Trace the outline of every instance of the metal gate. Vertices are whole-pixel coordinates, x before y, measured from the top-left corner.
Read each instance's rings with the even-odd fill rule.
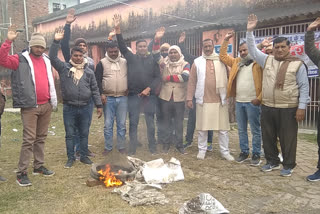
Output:
[[[303,128],[316,129],[317,125],[319,106],[319,102],[317,98],[318,97],[319,81],[319,77],[311,77],[310,79],[309,77],[310,95],[311,101],[307,107],[305,120],[299,123],[299,127]],[[287,34],[302,33],[306,32],[309,22],[304,23],[279,26],[274,27],[264,28],[254,30],[254,35],[257,37],[267,37],[276,35]],[[244,31],[240,31],[242,32],[237,32],[237,40],[236,49],[237,47],[236,53],[238,53],[238,46],[239,40],[246,37],[246,32]]]

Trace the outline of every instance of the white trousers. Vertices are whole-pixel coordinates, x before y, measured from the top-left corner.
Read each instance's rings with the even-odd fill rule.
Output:
[[[220,130],[219,133],[219,141],[220,153],[223,155],[229,154],[229,147],[228,149],[229,140],[228,131]],[[199,152],[204,152],[204,154],[207,150],[207,145],[208,131],[198,131],[198,144]]]

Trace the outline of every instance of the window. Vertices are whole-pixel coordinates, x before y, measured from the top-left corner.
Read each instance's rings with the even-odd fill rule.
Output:
[[[60,3],[53,3],[53,12],[61,10]]]

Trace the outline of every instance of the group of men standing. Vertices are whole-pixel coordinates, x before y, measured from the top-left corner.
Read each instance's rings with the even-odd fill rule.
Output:
[[[267,163],[260,170],[267,172],[280,168],[280,160],[278,156],[277,138],[279,138],[283,158],[281,176],[290,176],[296,164],[296,155],[298,122],[304,119],[306,106],[310,102],[307,69],[302,61],[290,55],[290,42],[284,37],[278,37],[273,42],[273,55],[268,55],[259,50],[254,42],[253,31],[258,21],[256,16],[252,14],[248,17],[247,34],[247,42],[239,45],[240,58],[233,58],[227,54],[228,42],[235,32],[227,33],[219,54],[215,53],[213,40],[207,39],[202,42],[202,56],[189,59],[183,46],[165,44],[165,52],[160,45],[164,32],[163,28],[157,30],[150,54],[146,40],[136,40],[136,55],[127,47],[121,33],[121,15],[114,15],[114,31],[117,41],[110,40],[107,44],[105,57],[98,63],[94,71],[94,62],[87,54],[87,42],[81,38],[76,40],[75,47],[69,50],[70,24],[76,19],[74,10],[69,10],[65,27],[57,31],[47,57],[44,53],[46,46],[44,37],[37,32],[32,35],[28,50],[15,55],[9,55],[11,44],[18,35],[14,27],[9,28],[7,41],[0,48],[0,65],[12,69],[13,107],[20,107],[23,124],[23,140],[17,174],[17,183],[21,186],[32,185],[27,175],[27,169],[33,152],[34,155],[34,174],[42,174],[46,176],[53,176],[54,172],[44,167],[44,142],[47,134],[51,111],[58,104],[51,71],[52,65],[59,73],[63,102],[63,117],[66,135],[67,161],[64,168],[72,167],[77,149],[79,147],[80,161],[85,164],[93,164],[88,157],[88,136],[92,117],[93,105],[97,107],[98,119],[104,111],[104,130],[105,144],[103,155],[107,155],[113,148],[113,131],[114,119],[117,124],[117,150],[121,153],[135,154],[138,144],[138,126],[141,110],[143,110],[147,128],[148,147],[151,154],[157,154],[157,143],[162,145],[162,152],[167,154],[171,144],[175,145],[177,151],[185,155],[183,140],[183,125],[185,105],[196,112],[195,126],[198,131],[198,159],[204,159],[207,151],[208,133],[218,131],[221,157],[229,161],[235,160],[229,150],[228,130],[230,129],[227,102],[228,97],[236,97],[236,117],[239,133],[240,153],[236,161],[241,163],[248,159],[250,154],[247,126],[249,121],[252,134],[252,153],[250,165],[260,166],[261,146],[262,142]],[[320,26],[320,18],[310,25],[306,34],[306,52],[317,66],[320,61],[320,51],[315,48],[312,30]],[[129,112],[129,151],[126,151],[126,117]],[[315,174],[308,176],[308,180],[313,181],[320,180],[319,169]],[[157,142],[155,136],[155,115],[157,115],[159,133]],[[66,62],[60,60],[57,56],[60,45]],[[232,67],[228,78],[227,66]],[[263,46],[271,47],[267,41]]]

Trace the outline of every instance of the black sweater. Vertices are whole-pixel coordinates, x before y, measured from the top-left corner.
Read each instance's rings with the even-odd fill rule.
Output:
[[[151,90],[151,94],[155,94],[156,89],[160,83],[161,79],[159,66],[155,60],[154,60],[152,55],[142,56],[135,54],[128,50],[124,40],[121,34],[116,34],[117,39],[120,51],[123,55],[127,61],[128,71],[128,85],[129,95],[139,94],[145,89],[150,86]]]

